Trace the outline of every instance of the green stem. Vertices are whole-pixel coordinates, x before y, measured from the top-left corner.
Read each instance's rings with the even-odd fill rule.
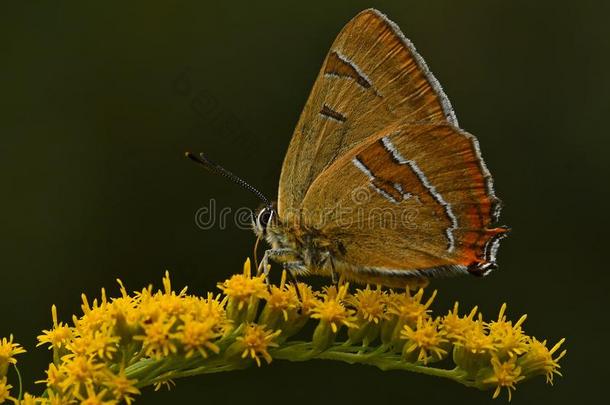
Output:
[[[382,370],[404,370],[438,377],[447,378],[467,386],[476,387],[475,383],[467,379],[467,374],[459,368],[449,369],[441,369],[412,363],[404,361],[400,356],[390,353],[386,353],[387,347],[382,346],[374,350],[363,351],[363,347],[351,347],[338,344],[322,352],[314,352],[310,350],[310,344],[306,343],[299,343],[273,350],[271,353],[274,359],[278,359],[292,361],[304,361],[312,359],[321,359],[341,361],[351,364],[357,363],[375,366]]]
[[[13,364],[13,366],[16,372],[18,378],[19,388],[18,397],[18,401],[21,401],[22,399],[23,390],[22,377],[20,372],[19,369],[16,364]]]
[[[163,366],[163,360],[144,359],[126,368],[125,371],[126,376],[129,378],[140,380],[144,379],[146,375],[150,375],[154,370],[159,368]]]
[[[389,370],[404,370],[429,375],[457,380],[461,375],[457,369],[448,370],[419,365],[403,361],[398,357],[374,356],[332,351],[325,351],[316,356],[316,358],[342,361],[352,364],[356,363],[372,365],[377,367],[384,371]]]
[[[437,368],[415,363],[407,362],[398,354],[388,351],[389,347],[385,345],[375,348],[348,345],[340,342],[334,344],[326,350],[321,351],[315,350],[312,342],[295,341],[269,351],[274,359],[297,362],[318,359],[341,361],[351,364],[357,363],[375,366],[382,370],[402,370],[449,379],[469,387],[482,388],[469,378],[466,372],[458,368],[450,369]],[[171,379],[242,369],[250,366],[253,362],[233,361],[222,356],[204,359],[196,358],[187,361],[169,358],[162,360],[143,359],[125,369],[127,376],[138,380],[137,387],[141,388]],[[229,337],[226,341],[232,341]]]
[[[319,359],[340,361],[352,364],[356,363],[375,366],[382,370],[402,370],[449,379],[457,382],[466,386],[479,388],[475,383],[467,378],[467,373],[458,368],[450,369],[442,369],[404,361],[399,355],[387,351],[388,347],[383,345],[373,349],[360,346],[346,346],[341,343],[336,343],[327,350],[320,352],[313,349],[311,342],[293,342],[269,351],[274,359],[299,362],[314,359]],[[169,362],[143,361],[128,368],[130,378],[139,375],[137,387],[140,388],[171,379],[242,369],[247,367],[252,363],[232,362],[222,358],[207,359],[207,364],[183,364],[178,368],[172,369],[177,363]]]
[[[228,364],[206,365],[187,370],[179,371],[171,371],[150,380],[146,384],[141,386],[138,384],[139,389],[140,388],[170,379],[174,379],[188,377],[205,374],[238,370],[249,366],[242,363],[230,363]]]

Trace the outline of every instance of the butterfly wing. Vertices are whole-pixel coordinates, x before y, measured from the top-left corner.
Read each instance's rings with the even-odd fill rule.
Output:
[[[495,256],[499,239],[505,235],[506,229],[492,227],[499,214],[499,200],[495,197],[491,177],[481,157],[477,141],[475,137],[450,124],[415,124],[408,122],[393,125],[370,136],[367,142],[358,146],[338,159],[313,182],[303,201],[304,228],[316,228],[329,239],[336,241],[342,262],[349,263],[348,276],[358,280],[392,285],[391,278],[431,276],[446,272],[471,272],[483,274],[495,267]]]
[[[425,63],[397,26],[377,10],[369,9],[360,13],[345,26],[334,42],[324,62],[296,128],[283,164],[278,195],[278,213],[286,221],[291,221],[296,214],[309,187],[322,171],[339,157],[377,131],[387,127],[391,122],[432,122],[457,124],[451,105],[436,80],[429,71]]]

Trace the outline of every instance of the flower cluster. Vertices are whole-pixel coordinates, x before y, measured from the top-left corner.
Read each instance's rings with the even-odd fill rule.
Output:
[[[26,352],[18,343],[13,343],[13,336],[11,335],[8,339],[3,337],[0,341],[0,404],[8,400],[15,402],[19,400],[11,396],[12,385],[8,383],[7,375],[9,371],[9,367],[12,366],[18,371],[16,367],[17,361],[15,356]]]
[[[37,397],[27,394],[11,395],[6,375],[9,366],[15,364],[15,355],[24,351],[12,338],[0,342],[0,403],[7,401],[24,404],[132,404],[145,386],[170,386],[177,378],[244,368],[253,365],[261,366],[275,359],[294,361],[326,359],[373,365],[385,370],[399,369],[447,378],[471,387],[492,391],[495,399],[504,388],[510,397],[516,385],[538,375],[545,376],[548,383],[553,383],[553,375],[560,375],[558,362],[566,353],[560,349],[564,339],[548,349],[547,343],[525,334],[522,328],[525,315],[515,322],[507,319],[505,303],[495,320],[486,321],[476,307],[467,313],[460,313],[458,303],[444,316],[434,316],[430,309],[437,291],[424,299],[424,289],[399,291],[368,287],[353,290],[347,283],[330,286],[318,291],[303,283],[287,283],[285,273],[278,285],[269,285],[264,275],[252,275],[248,260],[242,272],[217,285],[223,293],[200,296],[187,294],[186,288],[175,293],[167,272],[163,280],[163,288],[155,292],[151,286],[130,294],[119,280],[120,297],[109,299],[103,289],[99,299],[90,300],[82,295],[82,315],[73,317],[71,325],[58,320],[56,308],[52,307],[52,327],[38,337],[39,345],[47,345],[54,356],[47,369],[43,394]],[[316,324],[312,335],[303,337],[308,323]],[[434,367],[442,360],[446,367]]]

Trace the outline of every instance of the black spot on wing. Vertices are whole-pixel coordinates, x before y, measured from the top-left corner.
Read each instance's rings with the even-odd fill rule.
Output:
[[[331,108],[325,104],[320,112],[320,114],[321,114],[326,117],[334,120],[340,122],[345,122],[347,118],[342,114]]]

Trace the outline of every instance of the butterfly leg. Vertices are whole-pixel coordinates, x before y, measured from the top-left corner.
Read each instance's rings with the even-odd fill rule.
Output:
[[[287,262],[283,265],[285,270],[289,271],[290,274],[295,277],[298,275],[303,274],[307,272],[307,268],[305,265],[302,261],[294,261],[292,262]]]
[[[269,270],[269,258],[277,262],[284,262],[298,261],[298,256],[297,252],[291,249],[287,248],[279,248],[275,249],[270,249],[266,250],[257,270],[257,275],[264,273],[267,278]]]
[[[337,284],[338,283],[337,274],[335,267],[334,261],[332,257],[332,256],[329,255],[330,266],[331,270],[331,280],[333,284]]]
[[[326,266],[328,264],[330,268],[330,271],[331,281],[334,285],[338,283],[337,274],[335,267],[335,265],[332,257],[329,252],[324,252],[322,256],[321,263],[322,266]]]
[[[290,276],[291,279],[294,284],[295,288],[296,296],[300,302],[302,300],[301,295],[299,289],[297,275],[305,272],[306,268],[302,262],[291,262],[289,263],[284,263],[284,270],[286,270]]]

